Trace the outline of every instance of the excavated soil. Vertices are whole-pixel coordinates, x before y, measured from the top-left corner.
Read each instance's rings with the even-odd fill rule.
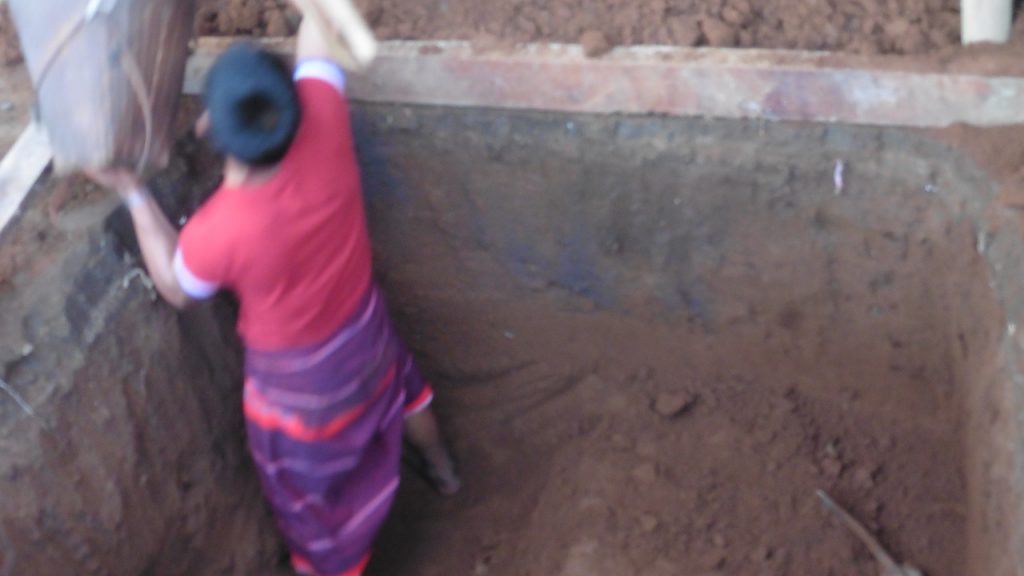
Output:
[[[866,54],[956,54],[959,43],[959,0],[919,0],[896,2],[889,0],[767,0],[649,0],[642,2],[563,0],[556,2],[533,0],[428,0],[412,3],[393,0],[359,0],[359,6],[381,39],[468,39],[490,47],[525,42],[577,42],[596,55],[616,45],[652,44],[816,50]],[[197,35],[287,36],[295,32],[300,17],[286,0],[199,0],[196,21]],[[0,64],[20,61],[16,36],[5,6],[0,6]],[[1012,39],[1015,46],[1024,41],[1024,20],[1019,19]]]
[[[230,35],[285,36],[293,34],[301,18],[286,0],[199,0],[196,21],[196,32],[200,35]]]
[[[872,54],[921,54],[959,44],[959,0],[917,0],[896,2],[889,0],[651,0],[640,2],[624,2],[616,0],[561,0],[554,2],[535,0],[429,0],[411,3],[400,0],[361,0],[359,4],[379,36],[384,39],[464,39],[493,44],[546,41],[583,43],[594,54],[614,45],[653,44],[843,51]],[[204,34],[234,34],[279,35],[298,21],[287,13],[285,0],[202,0],[198,28]]]

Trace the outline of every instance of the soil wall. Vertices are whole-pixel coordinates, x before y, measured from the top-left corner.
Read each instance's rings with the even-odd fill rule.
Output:
[[[104,228],[101,213],[90,214],[89,197],[67,201],[64,183],[47,181],[31,196],[33,203],[3,237],[0,258],[0,378],[30,407],[30,414],[6,391],[0,395],[0,574],[45,576],[71,574],[106,575],[267,574],[277,561],[279,545],[261,499],[255,473],[246,457],[240,404],[241,362],[230,303],[221,302],[180,316],[158,301],[136,272],[138,264],[127,250],[123,213]],[[184,156],[179,155],[165,181],[169,208],[178,213],[190,200],[183,194]],[[87,185],[70,183],[80,193],[88,193]]]

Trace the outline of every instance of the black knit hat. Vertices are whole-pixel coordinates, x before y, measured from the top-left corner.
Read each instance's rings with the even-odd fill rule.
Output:
[[[281,161],[289,149],[299,125],[300,117],[299,99],[287,65],[280,58],[251,44],[241,43],[232,46],[220,56],[211,69],[206,80],[203,99],[210,118],[210,137],[213,144],[219,151],[253,166],[268,166]]]

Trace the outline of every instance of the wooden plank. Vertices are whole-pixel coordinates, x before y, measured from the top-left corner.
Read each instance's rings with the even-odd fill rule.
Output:
[[[916,127],[942,127],[957,123],[988,126],[1024,123],[1024,78],[986,76],[982,74],[944,74],[834,67],[822,53],[651,47],[619,47],[601,59],[587,59],[578,45],[531,45],[505,52],[480,52],[461,42],[384,42],[374,66],[363,75],[353,75],[349,84],[353,99],[372,102],[563,111],[589,113],[655,114]],[[210,64],[229,41],[201,39],[187,75],[186,92],[197,94]],[[276,39],[270,46],[283,52],[291,50],[291,44]]]
[[[52,159],[52,155],[47,135],[42,127],[33,123],[27,128],[0,162],[0,234],[18,212],[24,200]]]

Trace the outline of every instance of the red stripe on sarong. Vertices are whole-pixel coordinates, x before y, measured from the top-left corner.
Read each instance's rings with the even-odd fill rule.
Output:
[[[296,415],[282,415],[260,395],[254,386],[249,387],[244,399],[244,413],[249,422],[268,431],[276,430],[296,440],[310,442],[331,438],[343,430],[360,416],[377,400],[386,392],[396,376],[396,366],[392,366],[378,385],[372,397],[363,403],[340,414],[322,426],[309,426]]]
[[[432,387],[427,383],[416,399],[409,403],[404,408],[404,413],[407,417],[413,415],[421,411],[429,405],[433,399],[434,393]]]
[[[311,563],[306,559],[300,556],[292,554],[292,564],[295,571],[301,574],[318,575]],[[371,557],[368,553],[356,566],[346,571],[337,574],[332,576],[361,576],[365,570]]]

